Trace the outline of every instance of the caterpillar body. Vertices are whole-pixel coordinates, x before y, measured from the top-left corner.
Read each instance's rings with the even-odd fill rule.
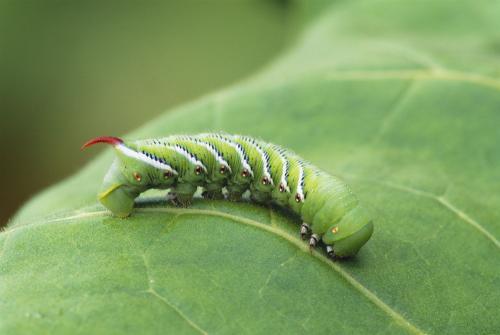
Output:
[[[134,206],[134,200],[141,193],[151,188],[168,189],[173,203],[179,206],[188,206],[199,186],[203,189],[203,197],[211,199],[229,199],[235,201],[240,200],[244,194],[249,191],[251,200],[260,203],[272,202],[290,209],[301,217],[303,223],[300,229],[300,233],[303,239],[308,238],[311,249],[322,241],[329,256],[333,258],[341,258],[355,255],[373,234],[373,222],[348,186],[339,179],[320,170],[293,153],[277,145],[263,142],[246,136],[210,133],[190,136],[185,135],[134,141],[125,141],[116,137],[97,137],[84,144],[82,149],[98,143],[106,143],[114,146],[116,157],[105,177],[101,191],[98,196],[101,203],[117,216],[125,217],[131,214]]]

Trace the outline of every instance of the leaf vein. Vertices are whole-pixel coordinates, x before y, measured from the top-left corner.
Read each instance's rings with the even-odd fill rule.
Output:
[[[403,111],[402,107],[407,100],[411,97],[418,81],[412,78],[410,82],[401,92],[393,103],[389,111],[382,121],[381,125],[378,131],[371,142],[373,144],[378,143],[387,132],[392,124],[394,119]]]
[[[500,249],[500,243],[493,234],[483,227],[480,223],[473,219],[467,214],[452,204],[447,199],[442,196],[438,196],[432,193],[420,190],[410,187],[393,183],[394,182],[383,182],[369,179],[352,177],[356,179],[360,179],[370,181],[384,186],[402,191],[413,194],[419,196],[429,198],[437,202],[445,208],[454,213],[457,217],[471,226],[491,241],[496,247]]]
[[[408,80],[412,79],[419,80],[436,80],[456,82],[463,82],[470,83],[475,85],[487,87],[500,91],[500,80],[495,78],[479,74],[452,70],[436,69],[411,69],[409,70],[385,70],[359,71],[355,70],[351,71],[338,71],[330,72],[325,76],[330,80],[388,80],[392,79],[401,80]]]
[[[377,307],[390,317],[401,327],[414,334],[427,334],[408,321],[403,315],[399,313],[384,302],[375,294],[357,280],[339,265],[324,257],[319,251],[315,250],[310,251],[308,246],[290,234],[268,224],[262,223],[248,218],[240,217],[231,214],[213,210],[186,208],[137,208],[136,213],[167,213],[180,214],[207,215],[220,217],[258,228],[278,236],[286,240],[304,252],[309,253],[324,264],[330,267],[335,271],[355,289]],[[87,217],[82,213],[65,217],[61,217],[54,220],[50,221],[52,223],[89,217],[101,216],[109,216],[109,211],[90,212]],[[180,310],[159,294],[153,289],[147,291],[165,303],[184,315]],[[8,233],[35,225],[24,225],[5,231],[4,233]],[[37,225],[42,225],[45,223],[38,223]],[[200,327],[200,333],[204,331]]]
[[[146,270],[148,288],[146,292],[159,300],[172,309],[194,329],[201,334],[207,335],[208,333],[204,330],[198,325],[194,322],[181,310],[176,306],[169,301],[168,299],[161,295],[154,289],[153,285],[154,281],[150,274],[147,259],[145,254],[142,254],[142,258],[144,266]]]
[[[280,262],[279,266],[271,271],[270,272],[266,279],[266,280],[261,288],[259,289],[258,294],[261,299],[263,298],[263,291],[268,285],[273,276],[282,268],[286,265],[291,262],[297,257],[298,253],[295,253],[295,254],[291,256],[281,263]]]

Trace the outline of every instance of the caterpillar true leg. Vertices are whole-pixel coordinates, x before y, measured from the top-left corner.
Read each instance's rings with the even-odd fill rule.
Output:
[[[315,248],[319,240],[319,236],[315,234],[312,234],[309,240],[309,245],[310,249]]]
[[[326,251],[328,255],[332,260],[336,260],[336,258],[333,247],[329,245],[326,246]]]
[[[301,238],[304,240],[310,235],[311,231],[311,230],[310,226],[306,223],[302,223],[300,230]]]

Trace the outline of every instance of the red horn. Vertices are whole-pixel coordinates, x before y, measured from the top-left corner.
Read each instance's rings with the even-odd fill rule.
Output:
[[[123,143],[123,140],[117,137],[105,136],[101,136],[103,137],[97,137],[86,142],[81,148],[81,150],[98,143],[106,143],[114,146]]]

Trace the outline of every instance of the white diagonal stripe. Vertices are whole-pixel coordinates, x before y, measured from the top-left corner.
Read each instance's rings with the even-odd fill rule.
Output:
[[[253,176],[253,172],[248,162],[245,157],[245,153],[243,152],[242,147],[238,145],[230,140],[229,139],[217,134],[203,134],[200,136],[206,136],[218,139],[222,141],[230,146],[236,150],[239,156],[241,164],[242,164],[243,168],[247,170],[251,176]]]
[[[280,184],[282,184],[287,192],[290,192],[290,189],[288,185],[287,179],[289,168],[289,163],[286,156],[285,155],[283,149],[275,145],[273,145],[273,149],[277,152],[281,160],[282,164],[282,171],[280,180]]]
[[[300,195],[301,199],[304,200],[303,185],[304,187],[304,179],[305,175],[304,174],[304,170],[303,163],[299,161],[299,176],[297,186],[297,194]]]
[[[192,164],[196,166],[200,166],[204,169],[205,173],[207,171],[206,168],[202,162],[196,158],[193,154],[188,151],[183,147],[177,144],[176,144],[172,146],[171,146],[177,153],[183,156]]]
[[[218,150],[211,144],[195,138],[191,138],[190,140],[194,143],[198,145],[202,146],[210,152],[214,157],[219,164],[227,168],[230,174],[232,172],[230,167],[226,160],[224,160],[224,159]]]
[[[238,136],[239,139],[241,139],[247,143],[255,148],[259,154],[261,158],[262,163],[263,175],[266,178],[270,181],[271,185],[273,185],[273,181],[271,177],[270,170],[270,165],[269,158],[265,153],[258,143],[256,143],[253,139],[243,136]]]
[[[154,167],[162,170],[166,170],[171,172],[177,175],[177,171],[167,164],[153,159],[144,154],[145,153],[135,151],[127,147],[127,146],[123,144],[119,144],[115,146],[120,152],[129,157],[136,159]]]

